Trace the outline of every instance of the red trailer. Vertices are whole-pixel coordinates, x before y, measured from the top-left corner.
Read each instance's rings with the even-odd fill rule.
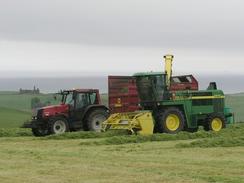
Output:
[[[171,91],[188,90],[198,90],[199,86],[198,87],[198,82],[193,75],[182,75],[180,76],[172,76],[171,79],[170,89]]]
[[[108,85],[109,107],[111,111],[111,113],[132,112],[139,110],[139,99],[135,82],[135,79],[131,76],[108,76]]]

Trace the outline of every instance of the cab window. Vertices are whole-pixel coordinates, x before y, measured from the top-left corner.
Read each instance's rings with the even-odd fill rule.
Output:
[[[85,106],[89,105],[89,97],[87,93],[78,93],[76,99],[76,108],[81,108]]]
[[[90,102],[91,104],[95,104],[96,102],[96,93],[90,93]]]

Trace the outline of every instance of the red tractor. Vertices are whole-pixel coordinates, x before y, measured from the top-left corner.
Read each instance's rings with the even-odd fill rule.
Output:
[[[101,98],[100,100],[99,90],[95,89],[76,89],[72,90],[68,90],[62,91],[58,94],[62,96],[61,105],[50,106],[39,108],[33,116],[31,121],[24,124],[23,128],[31,128],[34,135],[37,136],[44,136],[52,134],[59,134],[70,131],[84,130],[97,131],[101,131],[101,123],[107,119],[109,115],[109,109],[105,106],[101,104]]]

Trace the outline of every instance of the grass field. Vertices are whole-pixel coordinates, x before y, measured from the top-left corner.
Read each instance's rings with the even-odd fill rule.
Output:
[[[25,111],[30,112],[31,110],[31,99],[35,97],[36,97],[40,98],[41,102],[45,103],[45,102],[49,101],[52,103],[57,103],[54,99],[52,94],[40,94],[36,95],[28,94],[19,94],[16,92],[9,92],[11,93],[5,92],[0,92],[0,107],[8,108],[11,109],[15,109],[21,111]]]
[[[113,134],[92,136],[90,132],[84,132],[72,133],[61,136],[53,136],[46,138],[39,138],[29,137],[30,133],[23,133],[18,137],[11,137],[14,133],[7,133],[0,138],[0,180],[5,183],[20,182],[33,183],[31,182],[44,183],[49,182],[53,183],[78,182],[99,182],[109,183],[126,182],[130,183],[139,182],[145,183],[150,182],[204,182],[231,182],[235,183],[244,182],[244,141],[243,137],[244,129],[244,125],[236,125],[231,127],[218,134],[205,132],[201,131],[195,134],[182,133],[177,135],[166,135],[157,134],[149,137],[133,136],[126,136],[119,134],[121,136],[113,136]],[[239,144],[231,143],[227,146],[225,140],[239,138]],[[194,145],[205,139],[207,146]],[[115,139],[122,139],[119,142]]]
[[[30,113],[28,112],[16,110],[17,109],[0,108],[0,128],[13,128],[20,127],[23,123],[24,122],[30,119]]]
[[[32,183],[33,182],[49,182],[54,183],[83,182],[87,183],[94,182],[143,182],[211,182],[244,182],[244,124],[238,124],[230,126],[219,133],[215,133],[200,131],[196,133],[191,133],[183,132],[177,135],[159,134],[155,134],[151,136],[127,136],[124,132],[116,133],[109,132],[105,133],[82,132],[68,133],[58,136],[51,136],[43,138],[39,138],[33,137],[30,129],[23,129],[15,128],[20,126],[26,119],[30,118],[30,102],[33,95],[19,95],[13,92],[0,93],[0,180],[5,183],[20,182]],[[242,111],[244,103],[244,94],[226,96],[227,105],[233,108],[236,113],[236,120],[244,120],[244,115]],[[43,101],[52,101],[52,95],[37,95]],[[107,103],[107,95],[102,95],[103,102]]]

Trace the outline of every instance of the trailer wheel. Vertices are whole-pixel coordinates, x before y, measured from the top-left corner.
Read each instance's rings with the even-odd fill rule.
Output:
[[[173,107],[166,109],[164,112],[160,113],[157,121],[158,123],[158,131],[162,133],[163,132],[171,134],[175,134],[183,130],[184,129],[185,119],[183,114],[182,111],[177,108]]]
[[[33,135],[37,137],[46,136],[50,134],[49,130],[46,128],[38,127],[40,128],[32,128],[32,131]]]
[[[210,131],[218,132],[223,128],[225,128],[226,121],[223,115],[217,114],[213,114],[211,115],[207,118],[207,122],[205,126],[204,127],[205,130],[207,131],[212,130]]]
[[[99,132],[101,131],[102,123],[103,122],[109,117],[109,113],[106,110],[102,109],[95,109],[91,112],[90,112],[88,116],[86,121],[87,121],[88,130],[93,131]]]
[[[54,118],[50,120],[50,130],[51,134],[61,134],[69,131],[69,126],[68,128],[67,120],[65,118],[59,117],[58,118]]]

